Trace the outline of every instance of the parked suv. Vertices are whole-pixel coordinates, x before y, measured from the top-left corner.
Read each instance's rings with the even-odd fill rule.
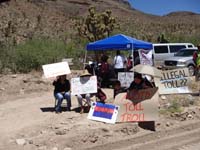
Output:
[[[191,76],[194,75],[195,65],[193,59],[193,54],[196,50],[197,52],[197,48],[185,48],[180,50],[176,53],[175,53],[173,57],[169,58],[164,60],[164,66],[162,66],[166,69],[174,69],[184,67],[188,67],[189,71],[189,72]]]

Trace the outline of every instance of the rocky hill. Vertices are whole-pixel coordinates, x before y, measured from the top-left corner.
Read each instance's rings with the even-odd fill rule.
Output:
[[[200,36],[200,15],[192,13],[184,12],[176,13],[172,13],[163,17],[146,14],[136,10],[130,8],[129,4],[122,0],[53,0],[5,0],[0,2],[0,44],[9,43],[15,44],[20,43],[28,39],[31,39],[37,37],[58,38],[66,41],[70,39],[71,36],[75,34],[76,31],[73,27],[73,21],[78,18],[87,16],[87,11],[90,6],[96,6],[98,12],[108,9],[112,10],[112,14],[116,17],[121,25],[120,30],[115,32],[118,32],[130,35],[140,39],[142,39],[154,42],[159,34],[163,33],[171,37],[175,36],[184,37],[195,37],[197,40]]]

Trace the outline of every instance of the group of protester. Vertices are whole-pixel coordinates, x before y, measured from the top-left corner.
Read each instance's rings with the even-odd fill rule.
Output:
[[[102,54],[99,62],[97,63],[92,63],[86,66],[86,69],[92,74],[97,76],[100,82],[100,86],[103,87],[109,87],[110,83],[110,79],[117,79],[118,72],[130,71],[130,70],[133,66],[133,60],[131,55],[127,57],[120,53],[120,51],[116,51],[116,55],[113,59],[113,63],[111,65],[109,61],[108,62],[109,57],[105,54]]]
[[[53,82],[54,90],[54,97],[56,98],[57,102],[55,107],[55,111],[56,113],[60,113],[61,111],[61,106],[64,99],[66,99],[67,103],[67,107],[66,109],[67,111],[71,111],[71,96],[70,92],[71,88],[70,82],[66,77],[68,76],[64,75],[60,75],[62,76],[58,76]],[[104,103],[105,98],[106,100],[106,95],[102,90],[98,84],[97,87],[97,93],[92,93],[80,94],[76,95],[78,103],[80,107],[81,108],[80,113],[83,113],[85,108],[83,104],[84,99],[87,106],[88,111],[91,105],[91,99],[94,95],[95,96],[98,98],[99,102]],[[89,73],[88,70],[84,70],[81,76],[80,77],[92,76],[93,75]]]
[[[104,55],[102,55],[101,59],[101,63],[98,74],[95,72],[94,68],[85,66],[87,67],[84,68],[88,71],[79,77],[96,75],[101,77],[101,85],[99,81],[98,84],[97,93],[92,93],[82,94],[76,95],[78,103],[79,104],[81,108],[80,113],[84,113],[84,107],[83,102],[84,98],[89,108],[91,105],[91,97],[96,96],[101,101],[99,102],[105,103],[106,95],[101,89],[101,87],[107,86],[110,72],[109,67],[110,67],[108,63],[108,56]],[[57,77],[53,84],[55,87],[54,91],[54,95],[58,102],[57,103],[55,107],[56,114],[61,112],[61,106],[63,99],[67,99],[67,111],[71,111],[71,102],[70,87],[70,83],[68,79],[66,79],[66,75],[62,75],[62,76]],[[117,79],[113,87],[114,91],[114,98],[118,93],[125,92],[135,89],[136,90],[149,88],[153,88],[155,85],[148,80],[140,74],[135,72],[134,79],[128,88],[122,88],[120,83]],[[114,71],[116,75],[120,72],[129,71],[133,66],[132,59],[130,56],[127,60],[127,58],[120,54],[120,51],[117,51],[113,61],[114,67]],[[200,45],[198,45],[198,50],[197,52],[193,54],[193,58],[194,62],[196,65],[196,73],[200,71]]]
[[[56,80],[54,80],[53,85],[55,86],[54,91],[54,95],[58,102],[57,103],[55,107],[56,114],[61,112],[61,105],[63,100],[66,99],[67,103],[67,111],[71,111],[71,102],[70,87],[70,83],[68,79],[66,79],[66,75],[61,75],[63,76],[58,76]],[[142,74],[136,73],[135,72],[134,79],[128,88],[122,88],[120,82],[121,81],[116,82],[114,88],[114,97],[118,94],[122,92],[127,92],[133,90],[137,90],[149,88],[153,88],[154,87],[152,83],[148,81],[145,77],[142,76]],[[88,111],[91,105],[91,99],[94,95],[95,96],[98,98],[99,102],[104,103],[107,97],[105,93],[102,90],[98,84],[97,87],[97,93],[93,93],[81,94],[76,95],[80,109],[81,107],[80,113],[83,113],[85,108],[83,104],[84,99],[87,105],[87,109]],[[86,72],[79,77],[91,76],[91,74],[89,72],[85,71]]]

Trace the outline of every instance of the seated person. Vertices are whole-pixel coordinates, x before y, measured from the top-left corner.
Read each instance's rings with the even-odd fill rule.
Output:
[[[85,112],[84,111],[83,100],[86,99],[87,106],[88,112],[91,105],[91,99],[93,96],[97,96],[99,98],[100,102],[103,102],[104,103],[105,98],[106,100],[106,96],[105,94],[101,89],[98,83],[97,93],[92,93],[80,94],[76,95],[77,97],[78,103],[81,108],[80,114],[81,113]],[[86,70],[84,70],[84,73],[79,77],[83,77],[90,76],[92,75]]]
[[[127,89],[122,87],[121,88],[121,84],[119,80],[117,80],[116,82],[115,80],[114,87],[114,93],[113,97],[115,98],[117,94],[122,93],[127,91]]]
[[[153,88],[154,86],[151,82],[146,79],[146,77],[144,78],[143,79],[142,74],[138,73],[135,73],[134,76],[134,81],[133,81],[128,89],[128,91],[133,90],[138,90],[150,88]],[[153,121],[145,121],[143,122],[139,122],[138,125],[143,128],[145,129],[149,129],[155,131],[155,122]]]
[[[153,88],[153,86],[147,79],[142,77],[142,74],[138,73],[135,73],[134,76],[134,81],[131,82],[133,83],[131,83],[129,88],[128,89],[129,91],[133,89],[138,90],[142,89]]]
[[[78,103],[81,108],[80,113],[82,114],[84,112],[83,99],[86,99],[87,107],[88,111],[91,105],[91,97],[95,96],[94,95],[89,93],[86,94],[81,94],[77,95],[77,97]]]
[[[92,96],[93,98],[94,94],[87,93],[85,94],[79,94],[75,96],[77,96],[77,100],[79,105],[81,108],[80,114],[81,113],[85,112],[84,111],[83,100],[86,99],[86,102],[88,106],[88,110],[91,105],[91,98]],[[92,76],[91,72],[90,74],[89,72],[87,68],[86,68],[80,76],[81,79],[81,77]]]
[[[55,108],[56,113],[60,113],[61,111],[61,106],[63,99],[66,99],[67,101],[67,111],[70,111],[71,109],[71,103],[70,88],[70,84],[69,80],[66,79],[66,75],[60,75],[62,76],[58,76],[53,82],[54,87],[55,87],[54,91],[54,95],[57,100],[58,100],[57,104]]]

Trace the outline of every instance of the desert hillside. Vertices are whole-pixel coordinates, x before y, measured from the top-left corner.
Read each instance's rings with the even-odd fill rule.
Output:
[[[162,17],[146,14],[131,8],[128,3],[121,0],[51,0],[8,0],[0,2],[0,18],[1,16],[0,24],[0,44],[9,43],[7,42],[17,44],[29,39],[41,37],[54,38],[58,38],[67,42],[72,36],[76,36],[76,30],[72,27],[74,27],[74,20],[78,18],[85,17],[88,13],[87,11],[90,6],[96,6],[98,12],[105,11],[103,10],[109,9],[112,11],[112,15],[116,17],[118,21],[121,25],[121,28],[117,32],[124,33],[133,36],[137,38],[155,42],[158,36],[162,33],[166,35],[171,38],[171,41],[177,40],[181,41],[193,37],[199,38],[200,28],[200,15],[192,13],[186,12],[172,13]],[[178,36],[182,38],[176,39],[172,38]]]

